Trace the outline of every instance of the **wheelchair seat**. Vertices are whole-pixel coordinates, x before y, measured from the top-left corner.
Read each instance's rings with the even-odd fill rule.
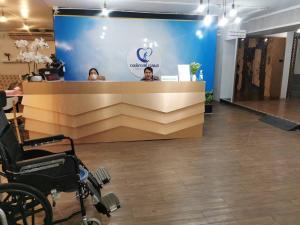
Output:
[[[59,135],[31,140],[27,140],[19,144],[12,128],[6,118],[3,109],[6,104],[6,99],[5,92],[0,92],[0,151],[3,173],[0,174],[6,177],[9,183],[20,184],[42,193],[45,199],[50,195],[54,199],[58,192],[76,192],[80,202],[81,210],[76,213],[81,213],[83,224],[101,224],[95,219],[88,219],[86,215],[86,211],[84,206],[83,199],[89,196],[93,199],[94,205],[98,212],[109,216],[114,211],[120,208],[120,202],[116,195],[112,193],[102,196],[101,189],[106,183],[110,182],[111,177],[105,168],[100,168],[94,173],[90,172],[81,160],[76,156],[75,151],[74,144],[72,139],[63,135]],[[54,153],[44,150],[36,149],[37,146],[61,141],[68,140],[70,144],[70,150],[58,153]],[[53,224],[64,221],[71,217],[67,217],[58,221],[54,221]],[[31,147],[31,150],[25,150],[25,147]],[[0,207],[3,206],[4,202],[0,202]]]

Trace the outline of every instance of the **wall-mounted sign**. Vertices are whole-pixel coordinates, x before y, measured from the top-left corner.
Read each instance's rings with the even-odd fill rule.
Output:
[[[226,35],[226,40],[231,40],[241,38],[246,38],[246,32],[247,34],[246,30],[229,30]]]
[[[152,67],[153,69],[153,73],[155,74],[160,70],[161,62],[161,58],[157,48],[152,48],[148,47],[144,48],[145,47],[139,47],[141,48],[136,48],[132,50],[128,53],[127,60],[127,64],[129,69],[133,75],[141,79],[144,75],[144,69],[147,67]]]

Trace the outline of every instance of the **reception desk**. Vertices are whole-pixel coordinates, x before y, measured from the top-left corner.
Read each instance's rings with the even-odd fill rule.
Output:
[[[22,103],[24,104],[25,129],[29,131],[30,138],[35,138],[57,134],[63,134],[72,138],[78,143],[87,143],[165,139],[202,137],[204,118],[205,86],[205,82],[85,82],[23,82],[24,95]]]

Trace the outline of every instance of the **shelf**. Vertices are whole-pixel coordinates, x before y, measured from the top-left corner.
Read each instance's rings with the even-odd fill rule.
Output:
[[[3,61],[5,60],[1,61],[1,63],[8,64],[27,64],[27,62],[11,61],[5,61],[7,60]]]

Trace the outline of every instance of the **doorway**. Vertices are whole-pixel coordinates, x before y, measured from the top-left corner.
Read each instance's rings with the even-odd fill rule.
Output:
[[[281,85],[284,62],[286,38],[272,37],[250,37],[252,38],[240,39],[238,43],[236,71],[234,90],[234,101],[251,101],[275,99],[279,99],[280,97]]]

